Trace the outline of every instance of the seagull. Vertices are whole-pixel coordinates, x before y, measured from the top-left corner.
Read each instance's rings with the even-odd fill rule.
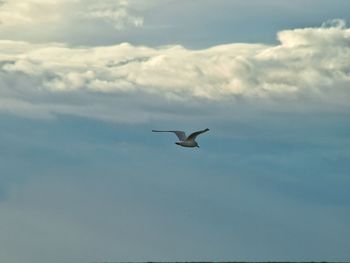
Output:
[[[152,132],[170,132],[175,133],[179,140],[178,142],[175,142],[175,144],[185,147],[199,147],[198,143],[195,140],[197,136],[205,132],[209,131],[209,129],[207,127],[206,129],[198,131],[192,133],[187,137],[184,131],[168,130],[167,131],[161,130],[152,130]]]

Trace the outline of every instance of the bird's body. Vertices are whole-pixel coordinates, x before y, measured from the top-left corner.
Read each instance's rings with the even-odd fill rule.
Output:
[[[193,140],[189,141],[183,141],[175,142],[175,144],[185,147],[199,147],[197,143]]]
[[[175,133],[179,140],[180,141],[174,143],[183,147],[199,147],[198,143],[195,140],[198,135],[205,132],[209,131],[208,127],[207,129],[205,129],[200,131],[194,132],[187,137],[184,131],[179,131],[171,130],[167,131],[159,130],[151,130],[154,132],[170,132]]]

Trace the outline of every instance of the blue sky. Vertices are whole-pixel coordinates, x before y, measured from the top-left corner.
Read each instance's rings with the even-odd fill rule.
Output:
[[[97,1],[83,0],[68,1],[28,0],[25,4],[18,0],[5,0],[0,3],[0,234],[0,262],[86,262],[109,261],[212,261],[348,261],[350,257],[349,167],[350,155],[349,29],[346,25],[350,3],[346,1],[218,1]],[[181,148],[174,144],[176,137],[172,134],[153,134],[151,129],[181,129],[189,132],[209,127],[211,131],[198,138],[200,149]]]

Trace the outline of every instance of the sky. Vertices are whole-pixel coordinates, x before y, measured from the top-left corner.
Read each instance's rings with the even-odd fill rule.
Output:
[[[350,14],[350,1],[342,0],[327,1],[227,0],[99,0],[0,0],[0,261],[10,263],[61,262],[172,261],[350,261],[350,255],[350,88]],[[178,138],[173,134],[152,134],[151,129],[182,130],[188,133],[205,128],[211,130],[197,138],[200,148],[183,148],[174,144]]]

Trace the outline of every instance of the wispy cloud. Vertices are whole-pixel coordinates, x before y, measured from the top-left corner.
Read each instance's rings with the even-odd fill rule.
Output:
[[[14,0],[6,0],[2,3],[0,3],[0,15],[1,27],[19,27],[38,26],[42,28],[42,24],[62,24],[68,20],[73,20],[77,17],[88,19],[102,20],[113,24],[114,28],[121,30],[130,27],[139,27],[143,25],[143,17],[134,13],[138,6],[137,2],[128,0],[120,0],[112,1],[108,0],[98,1],[74,0],[70,1],[66,0],[57,1],[51,0],[30,0],[26,1]]]
[[[121,1],[117,2],[113,1],[114,2],[104,2],[96,4],[89,6],[87,11],[81,14],[84,17],[90,19],[101,19],[113,24],[114,28],[118,30],[122,30],[128,27],[139,27],[143,26],[143,17],[132,14],[129,5],[131,4],[127,1]]]

